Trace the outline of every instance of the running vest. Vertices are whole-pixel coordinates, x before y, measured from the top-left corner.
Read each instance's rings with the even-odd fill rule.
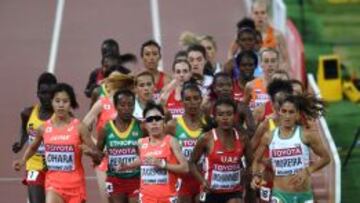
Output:
[[[133,119],[125,132],[120,132],[115,125],[113,121],[109,121],[105,126],[105,130],[106,136],[105,141],[105,145],[108,155],[108,168],[107,175],[110,176],[122,178],[129,178],[136,177],[140,175],[140,170],[136,169],[123,171],[116,171],[115,167],[121,163],[126,164],[132,163],[137,157],[137,153],[138,139],[142,137],[143,133],[140,127],[140,122],[134,119]]]
[[[104,96],[99,99],[101,103],[102,107],[102,109],[98,117],[98,119],[96,123],[96,132],[99,132],[101,128],[103,128],[106,123],[110,120],[114,119],[116,117],[117,113],[117,112],[114,105],[112,101],[108,96]]]
[[[79,119],[74,119],[67,125],[63,127],[59,128],[55,128],[52,123],[50,118],[45,124],[45,128],[44,132],[43,137],[45,148],[45,158],[48,170],[46,176],[46,185],[50,184],[55,187],[64,188],[71,188],[78,187],[82,186],[85,182],[84,171],[81,161],[82,153],[80,146],[82,143],[78,130],[80,123]]]
[[[243,101],[244,94],[244,90],[242,89],[241,88],[238,83],[238,80],[233,80],[232,85],[233,83],[233,99],[238,102],[241,101]]]
[[[161,90],[163,89],[164,85],[165,73],[163,72],[159,72],[159,78],[156,84],[155,83],[154,94],[153,96],[155,101],[158,101],[160,97]]]
[[[277,41],[275,35],[275,31],[273,27],[269,26],[268,27],[266,31],[266,35],[264,39],[263,38],[262,48],[272,48],[276,49],[277,43]]]
[[[253,110],[257,107],[264,104],[268,101],[270,100],[270,98],[266,90],[266,86],[264,83],[262,78],[255,78],[253,81],[253,87],[251,95],[251,100],[249,106],[250,109]]]
[[[40,107],[38,104],[33,107],[31,114],[27,123],[28,144],[30,145],[35,139],[37,135],[37,129],[45,122],[39,119],[39,111]],[[31,170],[40,171],[44,169],[45,168],[43,156],[44,156],[44,146],[43,142],[42,142],[36,152],[26,163],[26,170]]]
[[[285,139],[280,137],[280,131],[278,126],[273,132],[273,137],[271,142],[269,146],[270,153],[270,157],[272,162],[272,166],[276,176],[287,176],[296,174],[299,171],[309,166],[309,147],[303,143],[301,139],[302,133],[302,129],[300,126],[296,126],[293,135],[290,137]]]
[[[109,96],[108,95],[108,90],[107,92],[105,84],[101,84],[99,87],[99,97]]]
[[[185,110],[183,104],[181,100],[176,100],[175,95],[175,90],[173,90],[170,94],[167,100],[166,105],[167,110],[169,111],[174,118],[176,118],[184,114]]]
[[[192,130],[188,128],[183,117],[184,116],[180,116],[176,118],[176,128],[175,136],[179,142],[180,145],[182,150],[182,154],[184,155],[187,160],[189,160],[197,141],[201,134],[202,133],[202,129],[200,128],[196,130]]]
[[[141,178],[140,193],[145,195],[149,195],[157,198],[161,198],[170,196],[174,196],[176,193],[176,187],[177,177],[174,173],[167,170],[168,169],[163,169],[150,165],[145,164],[146,158],[149,157],[153,157],[166,160],[168,164],[174,164],[178,162],[171,148],[170,143],[172,136],[166,135],[163,139],[162,143],[154,146],[150,144],[150,137],[142,138],[140,142],[141,142],[140,152],[141,166]]]
[[[243,160],[244,150],[244,146],[241,142],[238,133],[234,130],[236,140],[234,145],[234,149],[230,150],[226,150],[222,144],[216,132],[213,128],[212,133],[214,140],[214,147],[211,153],[206,156],[206,160],[205,162],[207,166],[206,169],[205,177],[209,182],[211,187],[215,193],[224,193],[231,192],[242,191],[243,189],[240,183],[241,181],[241,171],[244,167]]]

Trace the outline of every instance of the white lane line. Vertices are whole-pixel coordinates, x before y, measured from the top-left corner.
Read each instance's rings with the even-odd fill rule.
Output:
[[[48,72],[53,73],[55,72],[55,65],[57,57],[58,50],[58,46],[60,37],[61,26],[63,17],[63,12],[65,4],[65,0],[57,0],[57,3],[56,12],[54,25],[52,39],[51,45],[50,52],[49,60],[47,70]]]
[[[154,40],[161,46],[162,45],[161,36],[161,30],[159,12],[159,7],[158,0],[152,0],[150,1],[151,13],[152,24],[153,36]],[[162,60],[160,60],[158,69],[162,71],[163,69],[163,64]]]

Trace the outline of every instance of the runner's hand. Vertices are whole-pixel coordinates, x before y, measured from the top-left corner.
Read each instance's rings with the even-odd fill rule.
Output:
[[[12,146],[12,150],[14,153],[18,153],[22,148],[21,144],[19,142],[15,142]]]
[[[266,185],[266,181],[262,179],[258,176],[254,176],[251,182],[251,188],[255,189],[259,189],[261,186]]]
[[[289,183],[295,186],[299,186],[303,184],[304,184],[305,181],[308,180],[309,176],[309,173],[306,168],[304,169],[303,169],[296,174],[291,177],[290,178]]]
[[[13,166],[14,170],[18,171],[22,170],[21,169],[25,164],[26,163],[22,160],[17,160],[13,162]]]

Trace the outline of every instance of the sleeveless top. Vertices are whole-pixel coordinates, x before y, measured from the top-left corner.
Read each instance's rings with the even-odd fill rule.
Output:
[[[139,177],[140,173],[139,168],[130,170],[122,171],[116,171],[115,167],[121,163],[126,164],[132,163],[137,157],[137,153],[138,139],[142,137],[143,133],[140,127],[140,122],[134,119],[133,118],[128,128],[124,132],[120,132],[115,125],[113,121],[109,121],[105,126],[106,137],[105,140],[105,147],[107,151],[108,155],[108,167],[107,176],[113,176],[121,178],[128,178]]]
[[[240,183],[241,181],[241,170],[245,167],[244,160],[244,146],[241,142],[238,133],[234,129],[235,139],[234,148],[230,150],[225,149],[223,145],[217,135],[215,130],[213,128],[212,133],[214,140],[214,147],[212,151],[207,155],[205,160],[206,166],[205,178],[209,181],[211,187],[215,193],[222,193],[242,191],[243,189]]]
[[[28,142],[29,146],[34,140],[37,135],[37,129],[46,122],[39,119],[39,111],[40,107],[37,103],[33,108],[26,126],[28,137]],[[26,170],[32,170],[39,171],[43,170],[46,166],[45,166],[43,157],[44,155],[44,150],[45,150],[43,142],[42,142],[36,152],[26,163]]]
[[[233,83],[233,98],[236,102],[243,101],[244,93],[244,89],[241,88],[238,83],[238,80],[233,80],[232,85]]]
[[[302,133],[302,129],[300,126],[296,126],[292,135],[288,138],[280,138],[280,128],[278,127],[273,131],[273,135],[272,140],[269,146],[271,162],[272,162],[272,166],[276,176],[288,176],[296,174],[299,171],[309,166],[309,147],[303,143],[301,139]]]
[[[108,96],[104,96],[99,99],[101,103],[102,107],[102,109],[98,117],[98,119],[96,123],[96,132],[99,132],[109,120],[115,119],[116,115],[117,117],[117,112],[114,105],[112,101]]]
[[[175,95],[175,90],[173,90],[170,94],[167,100],[166,105],[167,110],[168,110],[174,118],[178,117],[184,114],[185,110],[183,104],[181,100],[176,100]]]
[[[79,119],[74,119],[67,125],[63,127],[59,128],[55,128],[52,123],[50,118],[45,124],[45,128],[44,132],[43,137],[45,148],[45,158],[48,170],[46,174],[46,185],[61,188],[72,188],[83,187],[85,183],[84,169],[81,162],[82,152],[80,146],[82,143],[78,130],[80,123]]]
[[[266,86],[263,81],[262,78],[255,78],[253,81],[253,87],[251,95],[251,100],[249,104],[249,108],[252,110],[261,105],[266,103],[266,102],[270,100],[270,98],[266,90]]]
[[[163,138],[162,143],[157,145],[150,145],[150,137],[142,138],[140,142],[141,142],[140,150],[141,170],[141,174],[140,193],[144,195],[151,196],[155,198],[161,198],[168,197],[176,195],[176,188],[177,176],[175,173],[171,172],[166,169],[159,168],[152,165],[148,165],[145,161],[147,157],[153,157],[166,160],[168,164],[174,164],[178,162],[171,148],[170,143],[173,136],[167,135]]]

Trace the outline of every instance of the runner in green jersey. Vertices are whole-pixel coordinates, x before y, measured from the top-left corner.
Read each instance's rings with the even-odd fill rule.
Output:
[[[128,164],[133,162],[137,157],[137,147],[138,139],[144,135],[139,121],[132,117],[132,114],[134,110],[135,100],[135,95],[129,90],[120,90],[115,93],[114,98],[114,102],[117,112],[117,116],[115,120],[111,120],[100,130],[97,144],[99,149],[103,150],[105,146],[108,157],[108,168],[106,182],[106,191],[109,195],[110,201],[115,203],[130,202],[136,202],[138,194],[138,190],[140,185],[140,180],[139,178],[140,172],[139,168],[123,171],[117,171],[116,167],[121,164]]]

